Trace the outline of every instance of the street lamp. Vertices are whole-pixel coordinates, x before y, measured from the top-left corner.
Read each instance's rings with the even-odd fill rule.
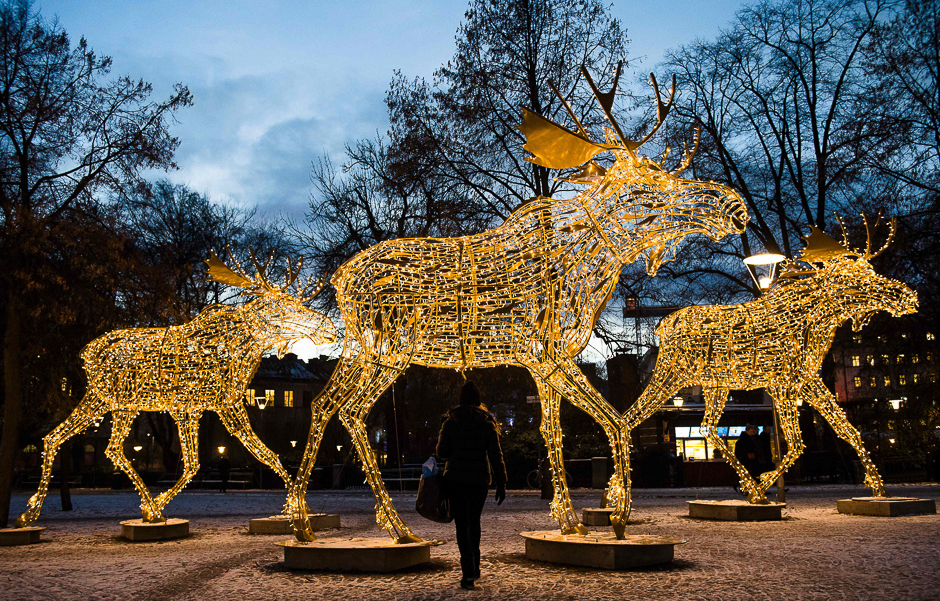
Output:
[[[220,455],[224,455],[226,448],[225,446],[219,446],[218,448],[217,446]]]
[[[773,282],[776,275],[776,265],[786,259],[783,255],[776,253],[770,253],[766,252],[744,258],[743,261],[748,271],[758,288],[763,291],[769,289]]]
[[[141,445],[135,445],[133,448],[134,451],[139,453],[143,448],[143,446]]]
[[[893,400],[889,400],[889,402],[895,411],[898,411],[902,402],[902,399],[895,399]]]
[[[684,402],[684,398],[681,396],[674,396],[672,400],[675,407],[680,408],[682,407]]]

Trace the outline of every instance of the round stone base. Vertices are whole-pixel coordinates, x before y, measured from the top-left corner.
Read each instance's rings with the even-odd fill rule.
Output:
[[[284,562],[287,567],[293,569],[300,569],[351,572],[392,572],[430,561],[430,547],[441,545],[446,541],[433,540],[415,543],[397,544],[388,537],[377,538],[330,539],[307,542],[288,540],[274,543],[284,548]]]
[[[689,517],[693,518],[730,521],[770,521],[782,519],[782,510],[786,507],[786,503],[773,502],[765,504],[752,504],[744,500],[725,500],[721,501],[705,500],[688,501],[689,509]]]
[[[10,528],[0,529],[0,546],[14,546],[32,544],[40,542],[40,535],[47,528],[43,527],[28,526],[20,528]]]
[[[851,499],[839,500],[837,504],[838,513],[870,516],[893,517],[905,515],[928,514],[937,514],[935,501],[931,499],[920,499],[901,497],[856,497]]]
[[[563,535],[556,531],[534,531],[520,533],[525,539],[526,557],[533,560],[614,570],[628,569],[670,562],[674,557],[674,546],[687,542],[676,537],[653,535],[628,535],[623,539],[617,539],[613,533],[590,533],[586,535]]]
[[[250,520],[249,527],[249,534],[259,534],[266,535],[273,534],[280,535],[293,534],[292,520],[288,516],[279,515],[266,518],[258,518]],[[340,527],[340,514],[333,514],[320,513],[308,515],[312,530],[316,531]]]
[[[582,514],[582,524],[586,526],[611,526],[610,518],[615,508],[584,508]]]
[[[140,519],[130,520],[120,522],[122,530],[122,537],[132,541],[147,541],[176,539],[189,536],[189,520],[171,518],[164,522],[154,523],[144,522]]]

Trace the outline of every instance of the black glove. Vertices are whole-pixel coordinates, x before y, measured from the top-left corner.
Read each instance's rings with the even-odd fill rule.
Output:
[[[506,492],[505,485],[497,485],[495,496],[495,499],[498,506],[504,501],[506,496]]]

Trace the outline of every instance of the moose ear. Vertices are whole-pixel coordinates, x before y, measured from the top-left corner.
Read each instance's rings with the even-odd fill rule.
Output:
[[[223,263],[217,256],[214,251],[210,251],[210,258],[206,260],[209,270],[209,274],[214,280],[231,286],[245,288],[252,288],[256,287],[256,283],[236,273]]]
[[[599,153],[617,146],[596,143],[591,140],[523,107],[523,119],[518,128],[526,138],[524,149],[535,156],[525,158],[525,160],[550,169],[565,169],[582,165]]]
[[[807,262],[816,262],[820,263],[842,255],[853,254],[846,247],[835,240],[818,228],[814,226],[810,226],[811,232],[808,236],[804,237],[805,247],[800,256],[800,260]]]

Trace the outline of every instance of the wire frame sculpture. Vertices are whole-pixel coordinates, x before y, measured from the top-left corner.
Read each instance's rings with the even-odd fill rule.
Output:
[[[573,509],[563,474],[560,402],[565,397],[600,423],[610,440],[617,469],[609,487],[623,492],[627,447],[621,433],[620,416],[588,382],[573,359],[586,346],[597,318],[613,292],[623,265],[644,257],[648,273],[653,276],[662,262],[673,259],[676,246],[687,236],[700,232],[716,240],[742,231],[748,218],[741,196],[721,184],[683,179],[635,152],[640,143],[627,139],[611,116],[614,91],[600,94],[589,75],[583,71],[611,124],[604,143],[592,141],[573,115],[579,131],[571,131],[525,110],[520,130],[526,135],[532,163],[553,168],[574,167],[605,150],[613,152],[614,163],[607,171],[590,162],[571,180],[589,184],[589,189],[570,199],[535,198],[515,212],[500,226],[476,235],[452,238],[401,239],[380,243],[351,258],[331,277],[346,333],[341,359],[325,389],[312,404],[311,428],[303,461],[291,491],[291,504],[301,510],[294,518],[295,536],[300,540],[315,539],[301,502],[326,424],[336,412],[351,436],[376,500],[377,522],[398,542],[420,541],[400,519],[384,486],[363,421],[378,398],[410,363],[462,370],[511,364],[525,367],[537,383],[542,412],[541,431],[547,443],[555,492],[550,511],[564,532],[586,532]],[[612,519],[619,536],[623,536],[623,493],[611,499],[621,504]],[[671,105],[661,102],[655,79],[660,125]],[[687,166],[693,154],[687,150],[680,172]]]
[[[865,470],[865,482],[875,496],[886,496],[882,480],[864,447],[858,431],[849,422],[833,394],[825,387],[819,374],[820,367],[831,346],[836,329],[851,318],[854,331],[859,331],[876,311],[886,311],[896,316],[917,312],[917,294],[904,283],[876,274],[869,261],[887,247],[894,235],[895,223],[892,219],[887,242],[877,251],[871,252],[871,229],[866,219],[867,241],[865,251],[849,249],[845,235],[841,244],[814,226],[799,260],[786,262],[775,286],[756,300],[736,305],[692,306],[665,317],[657,329],[661,348],[651,380],[639,399],[625,414],[626,436],[685,386],[702,385],[706,412],[701,426],[710,445],[722,451],[739,475],[742,490],[751,503],[767,503],[766,491],[801,454],[803,447],[797,417],[797,406],[804,402],[818,410],[839,436],[854,447]],[[765,472],[755,481],[717,433],[717,426],[730,390],[749,390],[764,387],[770,396],[788,449],[774,471]]]
[[[335,342],[336,327],[326,316],[303,305],[320,291],[322,284],[308,296],[313,281],[309,279],[295,296],[289,292],[300,272],[302,260],[294,267],[288,262],[286,283],[277,287],[266,275],[271,259],[263,266],[251,255],[259,273],[250,278],[236,261],[233,271],[213,253],[207,262],[212,279],[241,289],[254,299],[241,306],[211,305],[190,322],[180,326],[115,330],[95,339],[81,351],[88,382],[86,395],[67,419],[45,436],[42,457],[42,478],[37,492],[29,499],[28,508],[17,520],[17,527],[28,526],[37,519],[52,476],[52,463],[60,445],[73,435],[80,433],[110,411],[112,415],[112,432],[106,454],[129,477],[141,495],[142,520],[150,523],[165,521],[162,510],[198,471],[198,420],[204,411],[216,411],[227,430],[238,438],[257,459],[272,468],[288,484],[289,477],[276,454],[266,447],[251,430],[243,396],[266,350],[274,348],[282,356],[293,342],[307,337],[317,343]],[[185,471],[173,487],[154,498],[124,453],[123,444],[139,411],[167,411],[178,425]]]

